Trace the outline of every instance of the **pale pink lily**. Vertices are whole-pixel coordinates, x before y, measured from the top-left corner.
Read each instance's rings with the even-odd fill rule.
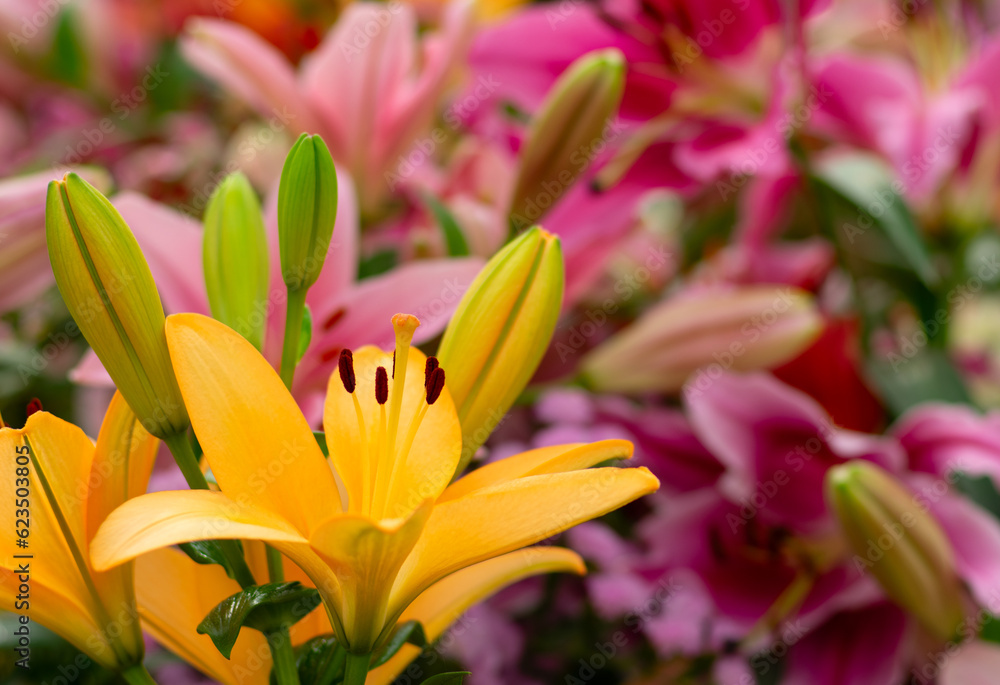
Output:
[[[400,158],[429,125],[455,66],[461,61],[472,33],[472,4],[464,1],[450,4],[440,29],[418,38],[416,16],[412,7],[398,3],[388,4],[361,2],[348,5],[327,37],[296,71],[276,49],[245,27],[219,20],[193,19],[182,42],[184,53],[193,65],[249,104],[264,118],[281,117],[293,131],[322,134],[338,164],[348,170],[357,182],[363,211],[369,212],[389,189],[384,177],[400,164]]]
[[[54,284],[46,246],[44,218],[47,188],[50,181],[62,177],[65,170],[53,169],[33,174],[0,180],[0,313],[11,311],[29,302]],[[101,170],[80,168],[76,172],[102,190],[107,192],[111,179]]]
[[[340,350],[371,344],[391,346],[380,323],[399,310],[414,311],[422,321],[414,340],[418,343],[432,338],[442,331],[459,301],[483,264],[480,258],[438,259],[407,263],[385,274],[358,281],[359,226],[352,182],[345,174],[338,175],[340,189],[336,227],[322,272],[306,298],[314,322],[311,343],[299,365],[293,392],[309,418],[318,420],[329,374],[335,370]],[[200,224],[192,218],[135,193],[120,193],[112,201],[134,232],[158,285],[166,313],[210,313],[202,270],[202,238]],[[270,247],[271,285],[264,313],[267,317],[267,333],[263,353],[274,365],[280,360],[284,322],[285,287],[281,278],[278,254],[276,193],[271,193],[264,209]],[[110,379],[91,351],[72,375],[77,382],[88,384],[110,384]]]

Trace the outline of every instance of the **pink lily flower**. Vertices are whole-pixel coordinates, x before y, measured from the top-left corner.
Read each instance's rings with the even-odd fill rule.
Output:
[[[298,73],[279,51],[248,29],[223,20],[193,19],[181,44],[188,61],[267,118],[279,117],[294,133],[309,132],[322,135],[338,164],[348,170],[357,183],[362,211],[371,212],[389,188],[384,178],[431,122],[439,100],[466,49],[472,25],[471,3],[458,2],[450,4],[441,28],[418,39],[415,11],[409,5],[362,2],[349,4],[330,33],[313,53],[304,59]]]
[[[48,170],[34,174],[0,179],[0,314],[12,311],[30,302],[54,284],[46,247],[44,215],[48,182],[63,177],[63,170]],[[102,190],[107,191],[110,186],[110,177],[99,169],[79,168],[76,172]]]
[[[692,382],[684,394],[685,410],[665,423],[660,413],[674,411],[619,405],[620,424],[636,442],[639,458],[651,463],[677,461],[662,472],[686,475],[687,487],[659,500],[654,513],[639,523],[640,545],[623,542],[604,528],[582,527],[569,540],[600,568],[587,582],[591,598],[605,617],[621,616],[655,596],[658,582],[683,581],[683,591],[667,600],[661,617],[641,621],[642,631],[661,655],[697,657],[737,642],[757,675],[777,666],[761,648],[787,655],[782,682],[797,685],[879,685],[902,682],[905,675],[931,667],[917,624],[887,599],[880,586],[839,547],[836,528],[822,498],[823,478],[828,467],[851,459],[867,459],[894,473],[941,525],[952,546],[957,570],[976,605],[993,610],[1000,602],[1000,526],[989,514],[954,492],[949,479],[953,470],[988,472],[1000,459],[995,417],[979,417],[963,408],[930,406],[912,410],[885,437],[839,428],[814,400],[765,374],[723,375],[698,388]],[[771,644],[760,642],[759,626],[782,596],[806,578],[797,604],[780,617]],[[563,423],[582,431],[614,421],[604,397],[595,399],[582,413],[585,421]],[[703,629],[700,642],[671,623],[694,617]],[[972,643],[958,649],[971,661],[983,650]],[[714,460],[716,469],[689,467]]]
[[[815,86],[830,95],[821,102],[811,126],[835,139],[878,152],[893,166],[909,198],[918,200],[931,194],[958,165],[972,133],[973,115],[980,103],[980,96],[970,88],[953,87],[937,94],[928,92],[921,83],[920,76],[908,63],[889,57],[863,57],[846,54],[834,54],[819,61],[813,68]]]
[[[389,346],[384,327],[376,324],[399,311],[411,311],[422,320],[414,340],[419,344],[441,333],[463,294],[484,263],[480,258],[438,259],[407,263],[383,275],[357,280],[359,226],[352,181],[340,173],[338,210],[333,240],[320,276],[305,298],[313,319],[312,342],[299,364],[293,391],[308,417],[318,418],[328,379],[336,367],[340,350],[370,344]],[[200,222],[135,193],[121,193],[112,201],[134,232],[158,285],[166,313],[192,312],[209,314],[209,305],[202,272],[202,239]],[[264,210],[270,248],[271,284],[265,310],[267,329],[263,353],[275,365],[280,360],[284,321],[285,286],[281,280],[277,231],[277,192],[269,194]],[[90,351],[73,375],[74,381],[86,384],[111,383],[96,357]]]

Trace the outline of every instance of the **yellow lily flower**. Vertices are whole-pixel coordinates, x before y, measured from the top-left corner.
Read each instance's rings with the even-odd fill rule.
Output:
[[[584,521],[600,516],[658,488],[658,480],[644,468],[586,468],[611,458],[631,456],[631,445],[623,440],[537,449],[482,468],[448,486],[461,453],[461,429],[441,368],[409,344],[418,322],[413,316],[395,315],[395,354],[369,346],[342,356],[340,377],[330,378],[324,421],[331,459],[325,461],[307,422],[274,370],[250,343],[223,324],[196,314],[179,314],[167,319],[166,334],[173,364],[197,435],[222,492],[198,491],[152,493],[129,501],[107,518],[90,549],[95,567],[105,570],[154,549],[192,540],[241,538],[263,540],[280,550],[306,573],[322,595],[335,634],[350,654],[366,655],[385,642],[405,609],[430,587],[455,572],[531,545]]]
[[[108,570],[95,568],[90,561],[91,540],[104,518],[127,499],[144,493],[159,442],[147,433],[120,394],[116,393],[105,416],[96,445],[79,428],[44,411],[31,415],[23,429],[0,428],[0,461],[5,475],[0,481],[0,494],[7,506],[0,508],[0,525],[12,533],[25,528],[14,521],[28,519],[26,547],[7,545],[0,563],[0,603],[56,632],[102,666],[119,671],[139,670],[143,655],[143,641],[137,617],[131,564]],[[27,508],[19,504],[27,498]]]

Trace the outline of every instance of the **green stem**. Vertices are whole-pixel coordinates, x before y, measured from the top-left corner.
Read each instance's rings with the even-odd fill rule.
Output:
[[[199,466],[198,460],[191,447],[186,432],[180,432],[164,437],[165,441],[190,488],[205,490],[209,489],[209,485]]]
[[[367,654],[360,655],[348,653],[346,657],[345,670],[343,685],[364,685],[367,677],[371,655]]]
[[[299,677],[294,652],[287,628],[266,632],[267,639],[271,650],[273,664],[273,673],[279,685],[299,685]]]
[[[294,378],[295,369],[299,358],[299,337],[301,332],[307,288],[289,289],[287,293],[287,303],[285,329],[280,370],[280,376],[287,388],[291,390]]]
[[[266,548],[266,555],[270,582],[273,583],[284,582],[283,562],[281,553],[269,545]]]
[[[293,650],[287,628],[268,633],[268,640],[274,664],[274,672],[280,685],[299,685],[298,673]],[[209,486],[207,480],[201,470],[186,433],[177,433],[164,439],[170,449],[188,484],[193,489],[208,490]],[[219,540],[218,544],[234,572],[241,587],[245,589],[257,585],[256,581],[236,541],[232,540]],[[284,579],[280,552],[267,547],[268,566],[272,582],[280,582]],[[134,685],[154,682],[150,677],[149,681],[128,681]]]
[[[155,680],[142,663],[140,663],[121,671],[122,677],[131,685],[157,685]]]
[[[196,490],[208,490],[209,486],[207,480],[201,470],[186,433],[177,433],[164,438],[164,442],[168,445],[190,488]],[[219,540],[218,543],[235,573],[237,581],[244,589],[257,584],[237,543],[232,540]]]

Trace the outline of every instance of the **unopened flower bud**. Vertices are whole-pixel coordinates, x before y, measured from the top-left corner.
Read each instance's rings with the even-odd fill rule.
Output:
[[[605,145],[605,127],[618,108],[624,91],[625,63],[623,55],[617,49],[607,49],[584,55],[571,65],[555,84],[528,129],[525,142],[520,154],[520,165],[510,205],[511,220],[516,228],[524,228],[540,218],[539,208],[547,208],[568,190],[593,158],[593,149]]]
[[[447,371],[448,385],[457,409],[463,432],[463,453],[459,471],[463,469],[479,446],[483,443],[527,384],[537,368],[552,336],[561,309],[564,283],[564,269],[561,248],[557,237],[535,227],[518,237],[490,259],[463,297],[445,332],[437,355],[441,366]]]
[[[266,321],[263,308],[267,299],[269,279],[267,242],[259,200],[245,175],[239,172],[227,176],[213,194],[206,211],[204,222],[204,246],[203,255],[206,286],[213,317],[239,332],[258,349],[262,348]]]
[[[168,354],[164,330],[164,313],[154,280],[136,239],[118,212],[102,194],[76,174],[70,173],[63,180],[50,182],[46,205],[46,235],[50,260],[57,284],[71,315],[128,403],[147,431],[160,438],[180,433],[188,427],[189,421]]]
[[[330,243],[337,211],[338,191],[336,171],[330,152],[320,136],[302,134],[289,152],[281,174],[278,197],[278,220],[280,255],[283,280],[290,291],[307,290],[317,279],[322,269]]]
[[[956,571],[953,550],[941,526],[909,490],[878,466],[868,461],[855,460],[829,469],[826,476],[826,492],[828,503],[837,518],[854,555],[854,564],[861,572],[869,572],[879,581],[889,598],[912,615],[935,636],[946,641],[954,638],[965,617],[963,591]]]
[[[822,330],[822,318],[809,293],[790,287],[750,286],[733,289],[686,293],[669,299],[650,309],[637,321],[590,351],[580,364],[584,380],[596,391],[630,393],[678,391],[689,377],[701,369],[718,366],[724,371],[748,371],[775,366],[789,360],[805,349]]]

